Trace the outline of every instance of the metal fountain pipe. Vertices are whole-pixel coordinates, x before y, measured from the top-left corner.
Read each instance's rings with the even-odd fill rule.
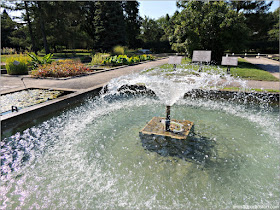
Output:
[[[171,106],[166,106],[166,116],[165,127],[166,131],[170,131],[170,112]]]

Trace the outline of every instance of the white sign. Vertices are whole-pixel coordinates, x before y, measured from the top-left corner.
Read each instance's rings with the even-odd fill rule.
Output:
[[[182,58],[182,56],[170,56],[168,62],[168,64],[181,64]]]
[[[211,51],[203,50],[197,50],[193,51],[193,53],[192,62],[210,62],[211,60]]]
[[[229,57],[223,56],[222,58],[222,62],[221,65],[236,66],[238,65],[238,58],[236,57]]]

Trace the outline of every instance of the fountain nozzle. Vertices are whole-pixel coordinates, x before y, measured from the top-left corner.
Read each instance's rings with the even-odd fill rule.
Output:
[[[166,131],[170,132],[170,112],[171,106],[166,106],[166,116],[165,125],[165,129]]]

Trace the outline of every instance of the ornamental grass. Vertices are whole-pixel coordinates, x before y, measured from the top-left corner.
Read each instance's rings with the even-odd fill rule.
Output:
[[[92,71],[89,68],[84,65],[79,61],[67,60],[67,61],[58,62],[60,61],[55,62],[50,63],[52,64],[48,64],[40,65],[35,71],[34,69],[31,73],[32,76],[37,77],[56,77],[54,78],[64,77],[75,76],[85,74]]]
[[[7,72],[9,75],[21,75],[28,74],[28,70],[30,65],[29,64],[31,60],[28,56],[21,54],[17,54],[11,57],[7,58],[6,62],[6,66]]]

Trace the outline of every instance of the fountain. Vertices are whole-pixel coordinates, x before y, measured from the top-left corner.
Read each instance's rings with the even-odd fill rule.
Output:
[[[188,121],[186,120],[182,121],[174,120],[171,121],[171,105],[166,105],[166,116],[165,120],[159,117],[153,117],[151,121],[138,133],[140,137],[144,148],[148,149],[151,151],[155,151],[161,154],[167,155],[172,154],[176,154],[180,157],[184,149],[183,145],[186,145],[186,140],[190,132],[193,131],[193,122]],[[173,70],[176,71],[177,65],[181,64],[182,57],[178,56],[170,56],[168,64],[173,65]],[[167,97],[171,97],[167,91],[166,93]]]
[[[268,98],[260,98],[256,96],[235,94],[232,98],[222,99],[212,98],[205,92],[200,99],[193,90],[198,89],[214,91],[231,82],[239,83],[241,87],[246,88],[246,82],[234,78],[229,75],[215,72],[206,73],[194,71],[190,65],[179,66],[172,72],[168,69],[157,68],[152,71],[116,78],[109,83],[100,97],[91,98],[80,105],[40,120],[24,128],[18,128],[18,132],[1,138],[1,170],[0,203],[1,209],[30,208],[87,209],[93,208],[102,209],[216,209],[234,208],[234,206],[253,205],[279,207],[278,199],[280,195],[279,188],[279,106],[272,106]],[[172,119],[193,121],[196,129],[189,135],[186,145],[182,145],[181,154],[176,153],[168,154],[164,151],[154,152],[144,148],[138,133],[154,117],[164,116],[166,106],[172,106]],[[259,103],[248,101],[250,97],[256,99]],[[175,131],[181,131],[181,121]],[[137,87],[141,90],[142,94],[138,94]],[[165,127],[165,121],[160,124]]]

